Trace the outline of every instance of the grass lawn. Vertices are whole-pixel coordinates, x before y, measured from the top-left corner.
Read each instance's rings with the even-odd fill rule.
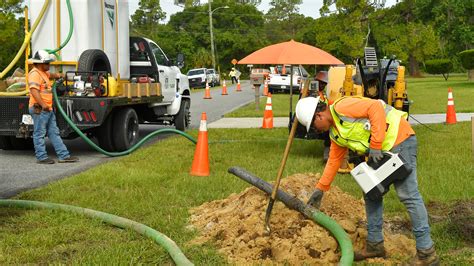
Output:
[[[189,209],[208,201],[224,198],[235,192],[239,192],[249,185],[227,173],[228,167],[238,165],[269,181],[275,178],[287,138],[287,129],[268,130],[254,129],[214,129],[209,131],[211,170],[211,177],[193,177],[188,174],[193,157],[194,145],[184,138],[173,137],[142,149],[130,155],[99,166],[74,176],[35,190],[21,194],[16,198],[75,205],[107,212],[141,222],[167,235],[179,245],[191,261],[198,265],[225,265],[226,259],[218,254],[211,244],[204,246],[194,246],[187,244],[197,233],[186,229]],[[52,263],[83,264],[170,264],[171,260],[165,251],[150,240],[133,232],[116,228],[77,215],[47,210],[21,210],[0,208],[0,264],[48,264]],[[426,202],[449,204],[462,199],[472,199],[474,170],[470,148],[470,123],[459,123],[453,126],[435,125],[436,133],[420,126],[415,128],[419,139],[419,178],[420,188]],[[323,146],[321,141],[310,141],[296,139],[283,176],[307,172],[322,172],[324,166],[321,160]],[[472,254],[467,251],[459,252],[465,245],[453,231],[449,230],[449,221],[433,225],[433,236],[441,256],[445,262],[456,262],[468,264]],[[361,190],[349,175],[339,175],[334,184],[355,196],[361,197]],[[406,212],[391,191],[385,201],[386,214],[406,217]],[[197,136],[197,131],[190,131],[193,136]]]
[[[415,114],[438,113],[445,113],[447,105],[448,87],[452,87],[456,112],[474,112],[474,104],[472,104],[474,97],[474,82],[467,82],[467,74],[457,74],[449,77],[447,82],[441,75],[437,76],[431,76],[423,78],[407,78],[408,98],[414,102],[410,108],[410,113]],[[262,98],[260,104],[260,111],[255,111],[255,104],[251,103],[233,112],[226,114],[225,117],[263,117],[266,98]],[[276,94],[272,96],[272,108],[275,117],[288,116],[289,110],[289,94]],[[293,102],[293,111],[298,97],[294,95]]]

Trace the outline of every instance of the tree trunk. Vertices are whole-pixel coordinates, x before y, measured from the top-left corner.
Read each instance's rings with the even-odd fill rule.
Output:
[[[474,81],[474,69],[470,69],[469,71],[468,69],[468,80],[470,81]]]
[[[419,64],[415,56],[411,55],[409,55],[410,74],[410,76],[415,77],[419,77],[421,76],[419,68]]]

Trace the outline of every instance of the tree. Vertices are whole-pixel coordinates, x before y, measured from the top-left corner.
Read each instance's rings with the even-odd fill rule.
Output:
[[[7,0],[0,2],[0,43],[2,43],[2,49],[0,49],[0,71],[2,71],[11,61],[14,57],[18,51],[22,43],[24,36],[24,18],[20,15],[22,11],[21,6],[22,0]],[[24,63],[24,55],[18,62],[16,66],[22,66]],[[17,36],[13,39],[12,36]],[[14,67],[11,72],[15,69]]]
[[[398,59],[401,59],[403,63],[407,62],[409,72],[411,76],[420,76],[419,63],[432,58],[439,50],[439,39],[432,25],[428,23],[415,20],[414,8],[414,4],[413,0],[407,0],[387,9],[379,10],[371,15],[372,26],[375,43],[379,51],[384,55],[396,55]]]
[[[133,26],[143,29],[147,29],[150,30],[161,21],[166,17],[166,13],[162,11],[159,0],[140,0],[139,7],[136,11],[131,17]]]

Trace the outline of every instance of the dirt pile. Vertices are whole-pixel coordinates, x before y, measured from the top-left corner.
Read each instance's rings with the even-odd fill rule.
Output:
[[[307,219],[295,211],[290,210],[280,202],[276,202],[272,213],[271,222],[272,232],[270,236],[265,235],[264,226],[265,211],[268,203],[268,197],[255,187],[251,187],[238,194],[232,194],[226,199],[209,202],[191,210],[191,224],[200,232],[200,236],[192,242],[196,244],[208,242],[214,243],[218,248],[232,263],[241,264],[261,264],[288,263],[292,265],[334,263],[339,262],[340,254],[336,240],[322,227]],[[337,221],[349,234],[355,249],[361,248],[365,242],[366,235],[365,222],[365,211],[363,201],[344,193],[338,187],[333,187],[329,192],[325,193],[321,207],[322,211]],[[404,235],[385,232],[385,246],[391,259],[387,260],[376,259],[371,261],[380,263],[389,262],[398,262],[415,255],[415,242]],[[320,176],[312,174],[298,174],[282,180],[281,188],[293,195],[306,202],[314,189],[314,185]]]

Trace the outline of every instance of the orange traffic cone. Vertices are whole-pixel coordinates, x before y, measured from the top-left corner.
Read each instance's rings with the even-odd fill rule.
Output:
[[[272,108],[271,93],[268,93],[266,107],[265,107],[263,123],[262,128],[265,129],[269,129],[273,128],[273,113]]]
[[[264,82],[264,86],[263,95],[266,96],[268,95],[268,83],[266,79]]]
[[[238,80],[237,83],[237,90],[235,91],[240,92],[243,91],[241,89],[240,80]]]
[[[211,95],[210,94],[210,89],[208,83],[206,82],[205,94],[204,99],[212,99]]]
[[[456,124],[457,122],[455,110],[454,101],[453,97],[452,90],[451,88],[448,88],[448,99],[446,117],[446,124]]]
[[[227,90],[227,88],[226,83],[224,78],[222,87],[222,91],[221,95],[228,95]]]
[[[201,116],[201,119],[196,148],[190,174],[194,176],[209,176],[210,172],[209,166],[208,145],[207,119],[207,115],[204,111]]]

